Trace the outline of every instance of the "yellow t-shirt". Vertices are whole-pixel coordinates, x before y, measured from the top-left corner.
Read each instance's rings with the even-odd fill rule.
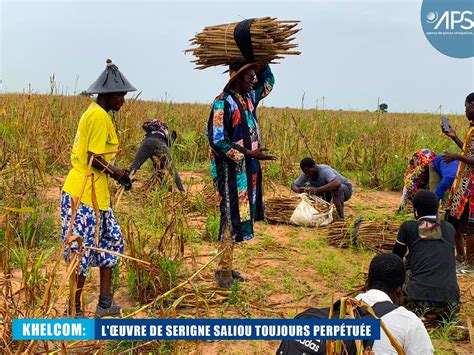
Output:
[[[87,110],[82,115],[79,122],[71,153],[71,160],[72,168],[67,177],[62,190],[76,198],[80,195],[83,184],[88,168],[88,152],[98,154],[114,152],[111,154],[103,155],[103,158],[108,162],[114,157],[115,153],[118,149],[119,142],[111,116],[100,106],[96,103],[91,103]],[[108,210],[110,203],[110,194],[108,184],[108,175],[94,168],[90,168],[93,175],[95,192],[100,211],[101,210]],[[89,206],[93,207],[92,199],[91,178],[88,178],[81,200],[81,202]]]

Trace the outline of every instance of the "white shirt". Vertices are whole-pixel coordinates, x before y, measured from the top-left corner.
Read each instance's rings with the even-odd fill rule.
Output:
[[[412,312],[401,306],[385,315],[381,318],[391,333],[398,341],[407,355],[416,355],[433,354],[434,349],[427,331],[422,321]],[[386,301],[392,302],[390,298],[385,292],[375,289],[371,289],[365,293],[357,295],[356,299],[362,300],[372,306],[376,303]],[[392,346],[388,338],[381,328],[380,330],[381,336],[380,340],[375,340],[372,351],[376,354],[397,354],[396,350]]]

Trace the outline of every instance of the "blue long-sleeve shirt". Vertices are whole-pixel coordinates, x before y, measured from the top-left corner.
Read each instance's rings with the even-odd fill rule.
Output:
[[[436,188],[435,193],[440,200],[443,197],[445,192],[451,187],[455,179],[457,173],[459,162],[457,160],[447,163],[442,159],[443,154],[439,154],[432,162],[432,164],[435,171],[440,177],[441,179]]]

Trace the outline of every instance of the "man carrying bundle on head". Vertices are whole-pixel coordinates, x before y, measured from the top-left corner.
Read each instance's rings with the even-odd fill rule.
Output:
[[[302,173],[293,183],[290,188],[297,193],[307,193],[313,195],[320,196],[328,202],[332,202],[336,207],[337,212],[340,219],[344,219],[344,202],[348,201],[351,197],[353,192],[352,184],[344,177],[331,167],[324,164],[316,164],[314,160],[310,158],[305,158],[300,161],[300,166]]]
[[[263,220],[264,216],[262,193],[262,175],[259,160],[276,160],[274,156],[267,154],[265,149],[260,146],[260,134],[256,112],[256,108],[259,102],[271,92],[274,82],[274,78],[269,65],[245,63],[232,63],[230,67],[230,79],[223,92],[214,100],[207,127],[207,135],[211,150],[211,174],[221,199],[220,204],[220,230],[219,234],[221,257],[216,275],[217,280],[220,287],[229,288],[236,279],[243,280],[242,276],[232,269],[234,243],[252,239],[254,235],[253,225],[255,221]]]
[[[71,169],[64,184],[61,199],[62,236],[65,247],[65,259],[70,262],[76,252],[80,258],[77,275],[77,291],[70,301],[64,316],[83,317],[81,302],[82,291],[90,267],[100,267],[100,293],[95,315],[98,319],[105,316],[119,316],[121,307],[113,302],[112,287],[112,272],[119,259],[117,255],[122,253],[124,243],[122,234],[116,218],[110,205],[110,195],[108,183],[108,176],[112,177],[128,191],[133,184],[126,171],[113,166],[111,162],[118,150],[119,143],[114,124],[114,113],[120,110],[125,101],[124,98],[127,92],[136,91],[111,60],[107,60],[107,67],[86,92],[90,94],[98,94],[96,102],[92,102],[80,118],[71,153]],[[86,248],[93,247],[106,250],[101,252]],[[114,254],[106,253],[111,250]]]

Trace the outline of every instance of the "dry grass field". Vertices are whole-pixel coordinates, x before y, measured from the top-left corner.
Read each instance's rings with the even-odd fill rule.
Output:
[[[236,267],[250,278],[228,290],[216,289],[214,274],[219,219],[208,166],[208,152],[205,129],[210,107],[206,105],[142,101],[131,97],[115,117],[121,148],[115,164],[123,168],[129,165],[142,138],[141,122],[152,117],[162,118],[179,135],[171,151],[188,191],[187,198],[180,197],[168,176],[163,185],[150,186],[151,164],[147,163],[137,175],[132,190],[123,195],[115,210],[126,240],[125,253],[135,259],[123,258],[114,275],[115,299],[124,306],[124,317],[241,317],[262,318],[292,317],[306,308],[329,306],[331,299],[351,292],[364,283],[364,273],[374,252],[362,249],[341,249],[329,245],[326,238],[327,230],[261,223],[257,226],[255,239],[236,248]],[[59,213],[60,189],[69,168],[69,153],[79,118],[92,99],[86,97],[25,94],[0,95],[0,331],[5,353],[33,352],[138,353],[142,352],[211,354],[216,353],[274,353],[279,343],[266,341],[228,342],[18,342],[12,341],[10,323],[12,318],[61,317],[69,292],[69,275],[75,272],[62,261]],[[410,155],[419,148],[429,148],[437,152],[458,149],[440,131],[438,114],[425,114],[333,111],[310,109],[290,109],[261,107],[259,113],[263,145],[278,157],[277,161],[263,163],[266,197],[290,195],[289,184],[299,173],[298,161],[311,154],[318,162],[330,164],[355,183],[356,193],[348,204],[348,222],[362,216],[368,220],[401,222],[411,215],[396,215],[403,174]],[[469,338],[449,322],[429,329],[437,353],[471,353]],[[473,297],[474,279],[469,274],[459,278],[462,295],[461,321],[474,317]],[[87,281],[85,293],[86,315],[95,308],[98,291],[98,275],[94,270]],[[467,125],[463,116],[448,116],[460,136],[466,131]],[[112,182],[113,197],[118,187]]]

